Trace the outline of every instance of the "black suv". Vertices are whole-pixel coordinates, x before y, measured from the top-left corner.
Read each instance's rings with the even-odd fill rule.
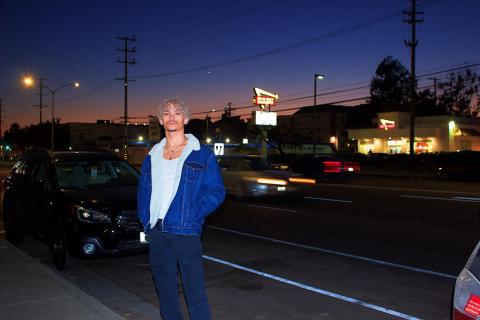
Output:
[[[125,161],[111,154],[99,151],[63,152],[50,153],[37,151],[26,154],[15,163],[9,175],[3,182],[2,204],[4,225],[7,240],[11,242],[22,241],[26,232],[45,239],[51,250],[54,263],[59,270],[65,270],[69,256],[78,257],[92,257],[104,254],[113,254],[126,251],[146,248],[146,244],[139,242],[139,234],[143,230],[136,213],[136,192],[139,176],[138,171]]]

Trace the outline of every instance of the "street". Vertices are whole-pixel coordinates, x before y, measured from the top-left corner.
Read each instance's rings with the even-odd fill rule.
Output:
[[[228,198],[220,209],[208,219],[203,236],[206,282],[214,319],[449,319],[451,293],[456,277],[479,238],[477,230],[480,223],[480,195],[475,184],[368,177],[360,177],[351,183],[317,185],[299,199],[251,199],[239,201]],[[158,302],[149,269],[147,253],[110,258],[75,260],[63,276],[81,289],[127,319],[153,319],[158,317]],[[28,236],[18,247],[36,259],[53,268],[48,248],[42,243]]]

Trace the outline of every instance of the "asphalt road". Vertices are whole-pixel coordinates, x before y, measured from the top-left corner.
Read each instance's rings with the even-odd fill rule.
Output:
[[[204,232],[205,270],[208,291],[214,319],[448,319],[451,294],[455,279],[479,238],[480,214],[480,189],[477,184],[374,178],[359,178],[350,184],[321,184],[299,199],[282,198],[263,201],[252,200],[238,201],[228,199],[220,210],[209,218]],[[75,261],[64,276],[80,288],[128,319],[154,319],[158,317],[156,296],[149,271],[147,254],[129,256]],[[52,265],[46,246],[30,237],[18,246],[27,253],[48,265]]]

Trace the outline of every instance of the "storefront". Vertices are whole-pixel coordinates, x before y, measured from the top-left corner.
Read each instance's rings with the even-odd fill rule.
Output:
[[[480,151],[480,119],[465,118],[450,116],[425,116],[415,118],[415,134],[414,149],[416,153],[426,153],[446,151],[469,150]],[[348,129],[348,136],[352,143],[357,143],[357,148],[358,152],[366,154],[371,153],[409,153],[410,147],[410,114],[402,112],[390,112],[386,113],[378,113],[377,128],[352,129]]]

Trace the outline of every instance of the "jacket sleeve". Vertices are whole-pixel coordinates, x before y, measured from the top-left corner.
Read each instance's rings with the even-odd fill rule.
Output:
[[[143,225],[146,232],[147,228],[150,218],[150,203],[152,187],[151,168],[151,160],[150,155],[147,155],[142,164],[140,178],[137,190],[137,214],[140,221]]]
[[[217,161],[216,157],[213,152],[210,151],[207,156],[207,171],[203,181],[204,185],[202,189],[204,190],[203,195],[197,203],[197,209],[203,216],[207,216],[209,214],[213,212],[223,203],[225,196],[225,190],[223,180]]]

